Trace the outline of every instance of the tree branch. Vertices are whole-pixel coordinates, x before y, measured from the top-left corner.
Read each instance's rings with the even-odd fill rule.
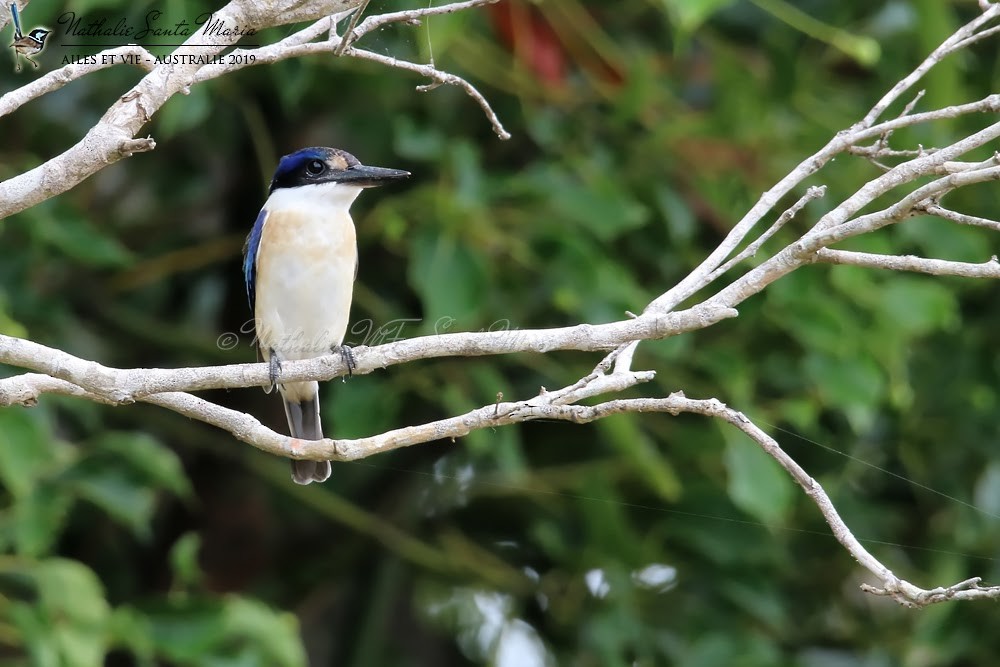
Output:
[[[737,314],[733,309],[712,307],[692,309],[662,316],[651,316],[600,325],[582,325],[553,329],[441,334],[398,341],[374,347],[360,346],[353,348],[357,365],[353,373],[363,374],[405,362],[448,356],[477,356],[526,352],[544,353],[559,350],[597,351],[611,349],[626,341],[645,339],[659,339],[703,328]],[[67,381],[118,404],[125,404],[156,393],[261,386],[269,384],[269,366],[265,363],[178,369],[115,369],[27,340],[0,334],[0,362],[36,371]],[[281,381],[326,380],[346,374],[346,367],[339,353],[308,360],[283,362]]]
[[[1000,231],[1000,222],[975,216],[960,213],[944,208],[938,204],[934,203],[927,205],[918,207],[920,211],[955,223],[986,228],[996,231]]]
[[[718,247],[697,267],[680,282],[649,304],[644,312],[668,312],[710,284],[713,273],[743,241],[761,219],[798,185],[821,169],[839,154],[860,143],[874,139],[889,131],[905,127],[976,113],[997,113],[1000,109],[1000,94],[994,94],[975,102],[897,118],[869,127],[859,123],[835,137],[816,153],[801,162],[774,186],[763,194],[754,205],[733,228]],[[885,174],[879,184],[868,190],[859,190],[852,202],[852,211],[860,210],[859,202],[868,203],[882,193],[876,191],[893,182],[897,186],[918,178],[922,173],[914,173],[924,166],[930,174],[954,162],[955,158],[987,142],[989,137],[956,147],[954,143],[944,159],[938,154],[922,156],[925,161],[914,165],[912,161],[898,166],[895,171]]]
[[[1000,5],[990,5],[980,15],[958,30],[948,38],[936,49],[912,72],[898,83],[877,102],[856,127],[870,127],[885,111],[889,107],[926,75],[931,69],[949,55],[967,46],[985,36],[980,33],[981,29],[1000,15]]]
[[[851,265],[878,269],[915,272],[933,275],[946,275],[973,278],[1000,279],[1000,263],[995,255],[987,261],[980,264],[932,259],[913,256],[902,256],[878,254],[822,248],[815,253],[815,261],[844,265]]]

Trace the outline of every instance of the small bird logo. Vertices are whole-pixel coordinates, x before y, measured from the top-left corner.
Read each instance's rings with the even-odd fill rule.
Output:
[[[9,45],[15,52],[15,58],[16,72],[21,70],[19,56],[22,56],[37,69],[38,65],[30,56],[39,54],[44,49],[45,39],[52,31],[39,27],[34,28],[25,36],[22,31],[19,14],[16,4],[11,3],[10,7],[14,29],[14,41]]]

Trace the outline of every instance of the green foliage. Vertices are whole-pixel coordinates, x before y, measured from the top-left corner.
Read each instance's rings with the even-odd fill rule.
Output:
[[[10,616],[15,627],[20,631],[34,665],[47,666],[87,667],[101,664],[107,647],[106,628],[110,612],[101,584],[94,572],[79,562],[56,558],[38,561],[29,570],[19,573],[29,578],[33,587],[33,599],[29,601],[15,601],[11,603]]]
[[[531,422],[337,466],[327,485],[294,488],[286,465],[208,426],[144,404],[113,407],[47,394],[36,408],[0,410],[0,663],[16,665],[581,665],[889,666],[991,665],[1000,649],[990,608],[953,603],[917,614],[859,596],[862,575],[785,472],[735,429],[693,416],[627,415],[585,425]],[[498,142],[474,103],[454,87],[416,93],[410,73],[322,55],[242,70],[170,100],[145,128],[158,148],[110,167],[65,194],[0,223],[0,329],[116,367],[162,367],[247,362],[254,360],[239,252],[279,155],[305,145],[340,145],[369,163],[413,171],[408,183],[364,193],[354,207],[361,257],[349,342],[368,345],[435,332],[521,329],[617,320],[642,307],[697,265],[764,190],[836,132],[850,125],[975,9],[975,3],[667,0],[507,2],[379,31],[360,44],[380,54],[426,61],[469,78],[490,99],[514,138]],[[633,367],[657,370],[657,377],[628,395],[715,397],[748,414],[829,491],[860,539],[900,574],[932,587],[977,575],[1000,581],[997,330],[1000,320],[994,285],[819,265],[798,270],[740,306],[740,317],[690,335],[640,345]],[[590,372],[600,355],[569,353],[423,361],[324,386],[324,427],[332,437],[362,437],[561,387]],[[74,143],[141,74],[116,66],[83,78],[5,118],[0,178],[23,172]],[[993,254],[990,231],[916,217],[842,247],[979,262]],[[946,62],[927,79],[919,110],[977,99],[997,88],[992,40]],[[881,172],[861,158],[843,156],[816,178],[829,191],[799,214],[758,256],[795,239],[807,223]],[[282,431],[285,419],[276,397],[249,390],[205,394]],[[942,145],[979,127],[980,117],[896,132],[898,147]],[[996,187],[985,185],[949,194],[948,206],[995,218]],[[79,13],[140,19],[152,6],[93,0],[72,6]],[[0,93],[53,69],[65,49],[57,40],[41,55],[41,70],[3,78]],[[62,7],[40,0],[29,5],[30,23],[53,24]],[[203,5],[181,0],[154,8],[193,20]],[[260,44],[288,35],[288,26],[261,33]],[[239,333],[235,349],[216,345],[224,332]],[[415,6],[392,0],[370,11]]]
[[[727,443],[724,460],[728,474],[728,493],[735,505],[764,524],[770,526],[779,526],[783,524],[792,509],[792,503],[798,490],[788,475],[774,460],[754,443],[742,435],[732,435],[726,430]]]

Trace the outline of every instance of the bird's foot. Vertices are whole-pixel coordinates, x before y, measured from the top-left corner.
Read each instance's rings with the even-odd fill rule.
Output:
[[[347,368],[349,377],[353,377],[353,372],[357,367],[357,365],[353,351],[351,347],[343,344],[342,345],[336,346],[331,350],[334,352],[339,352]]]
[[[273,391],[277,384],[281,373],[281,363],[274,349],[271,349],[269,355],[269,374],[270,388],[268,392]]]

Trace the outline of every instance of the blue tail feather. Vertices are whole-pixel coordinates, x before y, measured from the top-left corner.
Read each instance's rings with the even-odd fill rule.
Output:
[[[15,34],[14,36],[15,40],[23,38],[23,35],[18,10],[16,4],[13,3],[10,5]]]

